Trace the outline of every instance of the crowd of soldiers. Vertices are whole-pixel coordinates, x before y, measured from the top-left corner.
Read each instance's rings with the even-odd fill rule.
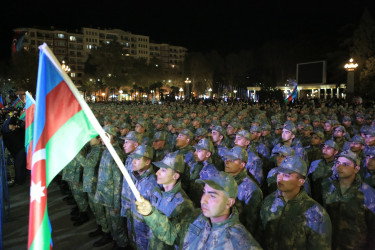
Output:
[[[63,199],[69,204],[76,204],[71,213],[74,226],[80,226],[94,216],[98,229],[89,233],[89,237],[99,237],[93,247],[99,247],[113,242],[115,249],[332,249],[375,249],[375,120],[374,107],[342,105],[321,105],[317,107],[310,105],[281,106],[276,103],[244,105],[219,103],[207,105],[199,104],[178,103],[166,105],[126,105],[90,104],[94,113],[141,195],[141,200],[137,200],[109,151],[103,144],[99,136],[91,140],[60,174],[62,191],[69,195]]]

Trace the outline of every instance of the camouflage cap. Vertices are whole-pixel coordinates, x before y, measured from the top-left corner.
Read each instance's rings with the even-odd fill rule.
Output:
[[[173,120],[170,120],[167,124],[167,125],[171,125],[175,127],[176,127],[176,121],[172,119]]]
[[[198,128],[195,133],[194,136],[194,137],[201,136],[205,136],[209,133],[208,132],[205,128]]]
[[[167,137],[167,132],[165,131],[158,131],[154,134],[153,139],[153,141],[165,141]]]
[[[277,169],[278,172],[287,173],[297,173],[305,177],[306,177],[307,171],[307,166],[305,161],[299,157],[295,155],[293,156],[289,156],[285,158]]]
[[[155,120],[156,120],[155,124],[165,124],[165,123],[164,119],[160,118],[156,118]]]
[[[360,164],[360,160],[356,153],[355,153],[350,150],[344,150],[346,151],[342,151],[336,158],[337,159],[341,157],[344,157],[351,161],[356,165],[354,166],[359,166]]]
[[[224,131],[222,127],[223,126],[216,126],[211,130],[214,130],[218,132],[223,135],[224,135]]]
[[[307,114],[303,116],[303,120],[311,120],[309,114],[308,116]]]
[[[235,160],[239,159],[244,162],[247,162],[248,160],[248,155],[247,151],[243,148],[238,146],[236,146],[231,149],[231,150],[227,152],[227,154],[223,156],[224,159]]]
[[[364,118],[364,115],[362,113],[358,112],[356,115],[356,117],[363,118]]]
[[[124,138],[123,136],[122,139],[127,140],[131,140],[138,143],[139,144],[141,144],[142,140],[142,138],[140,134],[138,132],[134,131],[129,131]]]
[[[364,119],[368,120],[372,120],[373,119],[371,115],[370,114],[366,114],[364,118]]]
[[[312,131],[313,129],[312,125],[308,124],[306,124],[303,129],[307,131]]]
[[[143,157],[148,157],[146,158],[152,159],[153,157],[154,151],[153,147],[142,144],[143,145],[139,145],[132,154],[130,154],[131,157],[135,159],[139,159]]]
[[[287,123],[285,125],[284,123],[283,129],[289,130],[290,131],[294,134],[296,134],[296,128],[293,124]]]
[[[224,172],[221,171],[217,174],[215,174],[210,176],[206,179],[198,179],[194,182],[199,183],[206,184],[212,188],[218,190],[223,191],[228,197],[232,198],[236,198],[237,196],[238,190],[238,186],[236,182],[233,177],[228,174]]]
[[[372,136],[375,136],[375,127],[369,127],[369,128],[366,132],[366,134],[368,134]]]
[[[370,156],[371,158],[375,157],[375,148],[374,147],[370,147],[367,151],[366,149],[366,156]]]
[[[320,122],[320,120],[321,120],[319,116],[313,116],[311,119],[312,122]]]
[[[236,133],[236,135],[238,135],[248,140],[251,140],[251,135],[249,131],[245,130],[242,130]]]
[[[125,122],[120,125],[120,129],[125,129],[123,128],[131,129],[131,125],[128,123]]]
[[[186,129],[184,129],[180,132],[178,133],[182,134],[186,136],[191,140],[192,140],[194,136],[192,132],[188,129],[184,128]]]
[[[180,173],[184,173],[185,167],[184,156],[176,151],[176,152],[169,153],[161,160],[163,161],[153,162],[153,163],[156,167],[161,168],[170,168]]]
[[[236,121],[232,120],[228,125],[229,126],[231,126],[236,129],[238,129],[242,126]]]
[[[282,155],[286,157],[289,156],[294,156],[295,154],[295,152],[293,148],[288,146],[283,145],[277,149],[276,152],[280,155]]]
[[[284,126],[282,126],[284,125],[280,123],[276,123],[274,126],[274,129],[277,130],[282,130]]]
[[[103,126],[104,131],[109,134],[115,136],[116,136],[117,133],[115,127],[112,125],[108,125],[104,127]]]
[[[261,129],[262,131],[267,130],[271,130],[271,125],[267,123],[263,123],[261,126]]]
[[[346,132],[346,128],[345,130],[344,126],[340,125],[336,127],[335,130],[339,129],[340,130],[345,133]]]
[[[347,116],[344,116],[342,119],[343,122],[350,121],[351,121],[351,117]]]
[[[320,138],[324,140],[325,138],[325,136],[323,132],[319,131],[314,131],[310,134],[313,135],[314,135],[314,134],[318,136]]]
[[[260,133],[261,132],[261,128],[260,127],[256,125],[252,125],[250,129],[250,132],[259,132]]]
[[[196,118],[192,121],[196,121],[200,123],[204,123],[203,122],[201,118],[197,116],[198,117],[194,117]]]
[[[142,127],[147,128],[147,122],[144,120],[139,120],[135,123],[141,125]]]
[[[212,153],[215,150],[212,141],[206,138],[204,138],[202,139],[193,147],[199,150],[206,150]]]
[[[328,140],[324,142],[323,145],[326,145],[332,148],[334,148],[334,149],[339,151],[339,147],[335,141],[333,140]]]
[[[181,120],[178,120],[175,126],[178,130],[180,128],[185,129],[186,128],[186,124]]]
[[[351,142],[357,143],[361,143],[361,144],[365,145],[365,141],[363,137],[359,135],[356,135],[352,137],[350,141]]]

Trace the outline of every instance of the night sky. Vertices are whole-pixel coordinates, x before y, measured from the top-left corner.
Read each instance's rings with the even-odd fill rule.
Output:
[[[10,55],[11,29],[19,27],[38,27],[48,29],[53,26],[57,29],[70,30],[85,27],[117,28],[137,34],[148,35],[152,42],[184,46],[190,51],[208,52],[214,49],[222,54],[239,51],[243,49],[257,49],[268,41],[286,40],[306,34],[318,37],[335,35],[340,27],[349,24],[357,25],[366,6],[374,18],[375,14],[375,0],[358,0],[344,1],[331,0],[289,1],[285,0],[271,1],[255,1],[251,0],[243,1],[211,1],[207,0],[195,1],[105,1],[83,1],[79,0],[51,1],[11,1],[1,2],[2,10],[1,42],[0,55],[2,60]],[[62,4],[57,7],[50,4]]]

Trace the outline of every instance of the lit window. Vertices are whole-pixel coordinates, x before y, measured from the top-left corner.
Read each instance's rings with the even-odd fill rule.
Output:
[[[64,38],[64,34],[58,34],[58,36],[57,34],[58,38]]]

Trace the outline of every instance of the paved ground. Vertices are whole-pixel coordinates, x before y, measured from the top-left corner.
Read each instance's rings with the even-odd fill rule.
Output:
[[[113,244],[110,243],[100,248],[95,248],[91,245],[101,237],[95,238],[89,238],[88,233],[95,230],[97,226],[92,216],[90,217],[90,221],[78,227],[74,227],[73,223],[70,219],[70,212],[73,207],[72,205],[68,205],[63,201],[64,195],[61,194],[59,186],[53,181],[48,188],[47,198],[48,200],[48,211],[51,222],[52,230],[52,238],[54,246],[54,250],[78,249],[82,250],[89,249],[107,250],[113,248]],[[3,226],[3,248],[6,250],[10,250],[27,249],[29,201],[29,180],[26,185],[21,186],[17,185],[9,188],[9,193],[11,205],[10,212]]]

